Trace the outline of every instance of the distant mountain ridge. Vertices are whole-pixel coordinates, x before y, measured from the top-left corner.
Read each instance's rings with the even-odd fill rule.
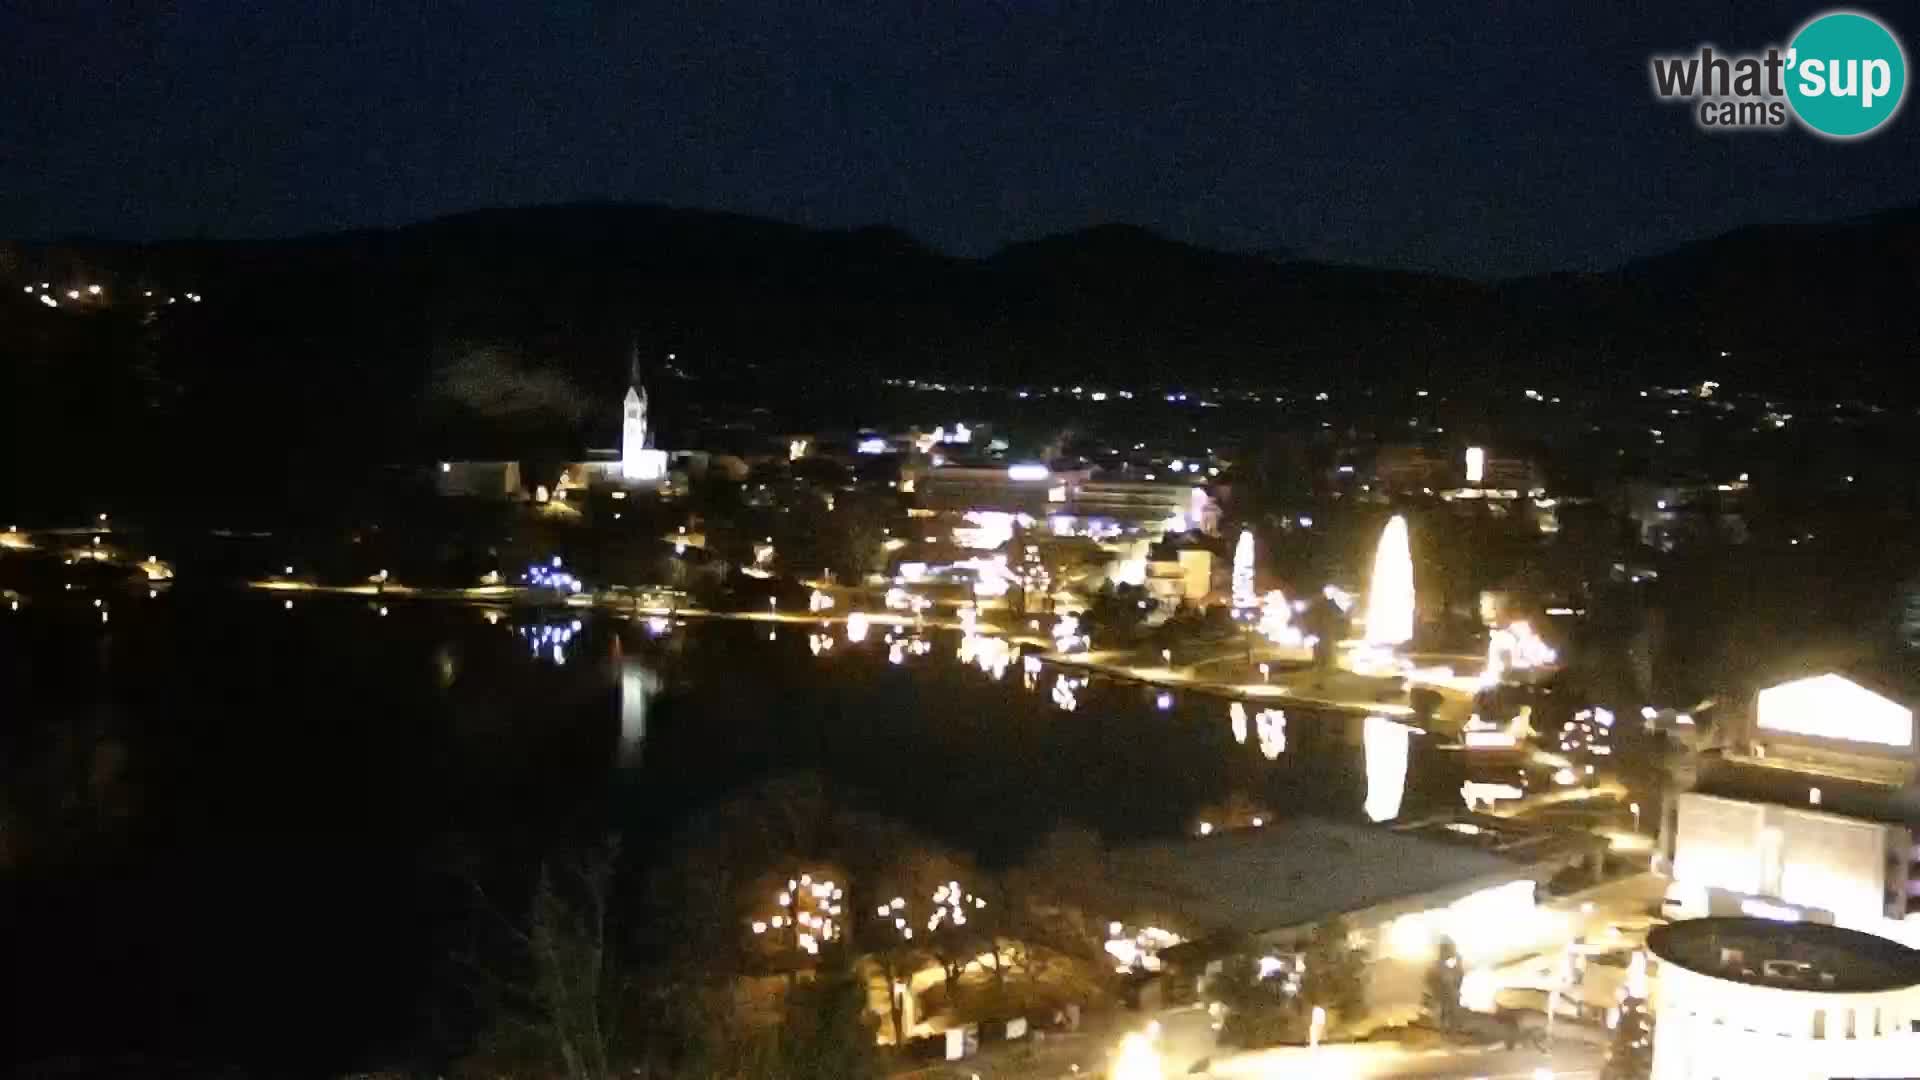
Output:
[[[616,377],[630,341],[649,355],[682,352],[701,370],[750,370],[765,378],[933,374],[995,381],[1230,382],[1273,386],[1526,378],[1547,383],[1711,376],[1791,389],[1898,382],[1920,348],[1920,209],[1827,224],[1748,227],[1599,274],[1549,274],[1492,283],[1200,248],[1130,225],[1105,225],[1013,244],[981,259],[946,255],[889,226],[826,231],[745,215],[647,205],[586,203],[467,212],[399,228],[254,241],[192,241],[141,245],[17,244],[7,250],[22,276],[75,265],[128,282],[189,280],[222,307],[244,302],[255,341],[286,345],[288,358],[325,351],[377,355],[414,385],[447,351],[486,342],[570,371],[592,386]],[[325,298],[331,309],[325,326],[301,319],[300,304]],[[300,327],[296,340],[277,342],[262,323]]]

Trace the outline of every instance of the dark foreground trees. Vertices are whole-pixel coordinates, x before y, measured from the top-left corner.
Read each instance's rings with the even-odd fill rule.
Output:
[[[1464,1010],[1460,1003],[1460,995],[1465,976],[1465,969],[1457,950],[1451,941],[1442,939],[1438,946],[1434,960],[1426,975],[1423,993],[1423,1007],[1430,1022],[1442,1032],[1452,1032],[1458,1030],[1462,1023]]]
[[[472,1036],[452,1073],[472,1077],[521,1076],[597,1080],[615,1075],[700,1080],[860,1080],[886,1071],[877,1035],[896,1045],[914,1032],[913,1020],[939,1011],[956,1022],[1051,1014],[1056,1005],[1097,999],[1106,992],[1101,931],[1083,913],[1070,887],[1098,890],[1101,860],[1097,839],[1073,830],[1056,831],[1019,866],[990,870],[929,843],[903,826],[838,806],[814,777],[773,780],[699,814],[643,869],[609,842],[546,855],[514,891],[515,874],[497,870],[488,888],[473,884],[473,933],[459,965]],[[894,988],[911,987],[916,1009]]]
[[[1253,941],[1241,944],[1207,985],[1207,996],[1225,1009],[1220,1039],[1226,1045],[1248,1047],[1308,1042],[1313,1036],[1314,1009],[1323,1011],[1322,1038],[1339,1026],[1362,1022],[1367,1008],[1365,987],[1366,955],[1352,945],[1349,925],[1338,917],[1316,926],[1301,952],[1269,953]]]

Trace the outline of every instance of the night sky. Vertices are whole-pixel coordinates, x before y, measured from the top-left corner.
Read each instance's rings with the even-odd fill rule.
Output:
[[[740,211],[822,226],[892,223],[945,251],[981,255],[1007,242],[1102,222],[1127,221],[1209,245],[1486,276],[1604,267],[1747,223],[1832,219],[1920,201],[1920,118],[1910,104],[1881,134],[1849,145],[1799,132],[1704,135],[1683,108],[1653,101],[1645,69],[1649,52],[1686,52],[1707,41],[1739,52],[1785,41],[1803,20],[1834,5],[1753,0],[1527,0],[1482,4],[1421,0],[1211,4],[1201,0],[1124,4],[928,0],[918,3],[776,0],[521,4],[20,0],[0,7],[0,236],[262,236],[394,224],[485,206],[610,198]],[[1869,3],[1914,52],[1920,21],[1905,4]]]

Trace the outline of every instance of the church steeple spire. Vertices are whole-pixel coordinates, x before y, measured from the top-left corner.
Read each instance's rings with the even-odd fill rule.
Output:
[[[665,473],[665,454],[654,449],[654,440],[648,417],[648,402],[645,389],[640,380],[637,342],[630,350],[630,384],[623,403],[622,472],[629,483],[658,481]]]

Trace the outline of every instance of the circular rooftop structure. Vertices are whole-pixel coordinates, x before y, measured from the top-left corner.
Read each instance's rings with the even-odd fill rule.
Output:
[[[1885,938],[1829,925],[1741,917],[1692,919],[1670,924],[1648,934],[1647,949],[1663,962],[1707,977],[1754,986],[1805,992],[1872,994],[1920,986],[1920,952]]]
[[[1646,946],[1660,961],[1655,1007],[1652,1080],[1827,1080],[1832,1077],[1909,1077],[1920,1060],[1920,952],[1883,938],[1834,926],[1750,918],[1703,918],[1674,923],[1651,932]]]

